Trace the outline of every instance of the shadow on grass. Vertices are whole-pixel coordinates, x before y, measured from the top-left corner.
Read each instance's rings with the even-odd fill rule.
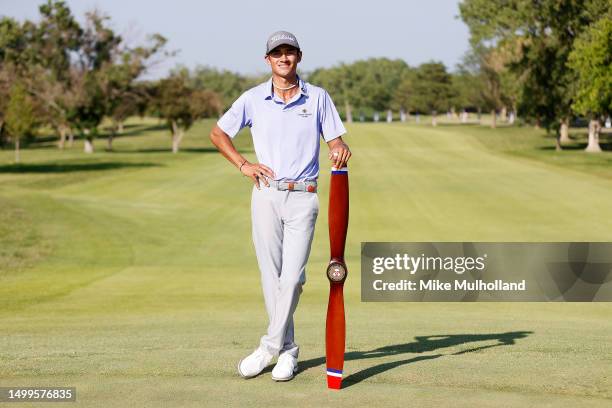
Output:
[[[571,151],[576,151],[583,150],[587,147],[587,143],[582,143],[580,142],[575,144],[569,145],[562,145],[562,150]],[[612,151],[612,142],[601,142],[601,140],[599,144],[603,152],[604,151]],[[538,149],[548,151],[555,150],[555,145],[549,146],[542,146]]]
[[[164,124],[143,125],[139,124],[128,124],[124,126],[124,131],[114,136],[115,140],[125,137],[138,136],[143,136],[148,132],[164,130],[168,130],[168,126]],[[48,135],[37,136],[36,139],[23,144],[22,148],[27,149],[58,149],[59,136],[56,134],[46,134]],[[94,139],[94,143],[101,141],[106,141],[111,132],[105,127],[97,135]],[[74,138],[75,142],[85,139],[80,135],[75,133]],[[66,139],[66,145],[65,149],[70,149],[68,146],[68,139]]]
[[[345,361],[378,358],[408,354],[417,354],[465,344],[485,341],[498,340],[497,344],[478,346],[448,354],[438,354],[412,357],[395,361],[377,364],[350,375],[342,380],[343,388],[349,387],[376,375],[397,367],[424,360],[434,359],[450,355],[459,355],[495,347],[515,344],[516,340],[527,337],[533,331],[517,331],[502,333],[479,334],[436,335],[428,336],[416,336],[414,342],[385,346],[367,351],[351,351],[345,353]],[[325,356],[299,362],[299,373],[325,364]]]
[[[479,127],[477,128],[483,127],[487,129],[491,128],[485,124],[483,124],[476,122],[468,122],[464,123],[458,122],[438,122],[435,127],[431,125],[431,121],[426,122],[421,122],[422,125],[428,125],[433,128],[438,127],[473,127],[471,128]],[[497,128],[508,128],[513,127],[510,125],[502,125]]]
[[[124,125],[124,131],[114,136],[115,139],[120,138],[126,136],[139,136],[146,132],[153,131],[168,130],[168,126],[165,124],[154,124],[145,126],[141,125]],[[98,135],[98,138],[105,139],[110,135],[110,131],[106,130]]]
[[[134,163],[124,162],[103,162],[99,163],[49,163],[27,164],[22,163],[9,165],[0,165],[0,173],[63,173],[83,171],[89,171],[110,170],[122,168],[137,167],[149,167],[160,166],[159,164],[147,162]]]
[[[106,151],[109,153],[171,153],[172,151],[171,147],[166,148],[149,148],[145,149],[125,150],[116,150]],[[218,150],[214,147],[186,147],[179,149],[179,153],[218,153]],[[252,149],[237,149],[238,152],[243,153],[252,153],[255,151]]]

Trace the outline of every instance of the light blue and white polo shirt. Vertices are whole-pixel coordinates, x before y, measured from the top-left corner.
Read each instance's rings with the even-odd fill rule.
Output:
[[[331,98],[325,90],[305,82],[298,77],[300,92],[286,103],[273,93],[272,79],[245,92],[234,102],[232,106],[217,122],[218,126],[233,139],[244,126],[250,127],[258,162],[271,168],[275,175],[275,180],[288,180],[293,181],[316,180],[319,173],[319,144],[321,135],[326,142],[345,134],[346,130]]]

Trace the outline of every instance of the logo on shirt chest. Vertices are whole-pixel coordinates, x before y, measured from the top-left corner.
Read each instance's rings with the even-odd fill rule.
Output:
[[[298,111],[298,116],[305,118],[312,116],[312,112],[310,112],[305,108],[303,108]]]

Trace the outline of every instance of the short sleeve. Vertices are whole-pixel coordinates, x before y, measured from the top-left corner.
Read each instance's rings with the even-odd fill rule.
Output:
[[[246,126],[250,127],[252,123],[251,110],[248,102],[249,96],[247,92],[245,92],[234,102],[229,110],[218,120],[217,125],[227,134],[233,139],[239,131]]]
[[[319,109],[320,131],[325,141],[328,142],[346,133],[346,130],[342,122],[334,104],[329,94],[324,90],[322,97],[322,102],[320,105]]]

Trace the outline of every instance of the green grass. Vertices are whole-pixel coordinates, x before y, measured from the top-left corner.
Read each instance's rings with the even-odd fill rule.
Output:
[[[12,151],[0,152],[0,385],[77,386],[79,406],[401,406],[440,407],[609,406],[612,400],[611,303],[360,303],[359,254],[360,241],[527,241],[612,240],[612,179],[608,153],[592,156],[576,150],[558,153],[541,147],[553,145],[542,133],[526,128],[500,128],[494,131],[476,126],[422,126],[380,123],[351,125],[347,139],[354,153],[351,169],[351,214],[347,251],[350,275],[346,285],[347,321],[346,388],[338,393],[324,388],[324,324],[328,285],[324,272],[328,253],[326,204],[328,180],[324,163],[320,187],[321,211],[307,273],[307,283],[296,314],[296,338],[301,347],[301,372],[290,383],[273,383],[268,372],[245,382],[236,374],[236,362],[255,347],[267,323],[255,257],[250,239],[249,182],[212,149],[207,137],[212,121],[200,123],[187,134],[182,153],[171,155],[169,135],[155,120],[129,122],[126,135],[115,140],[115,152],[104,152],[105,140],[96,140],[97,152],[87,157],[79,141],[72,149],[58,151],[50,140],[23,151],[21,166],[12,165]],[[255,159],[247,132],[235,140],[246,156]]]

